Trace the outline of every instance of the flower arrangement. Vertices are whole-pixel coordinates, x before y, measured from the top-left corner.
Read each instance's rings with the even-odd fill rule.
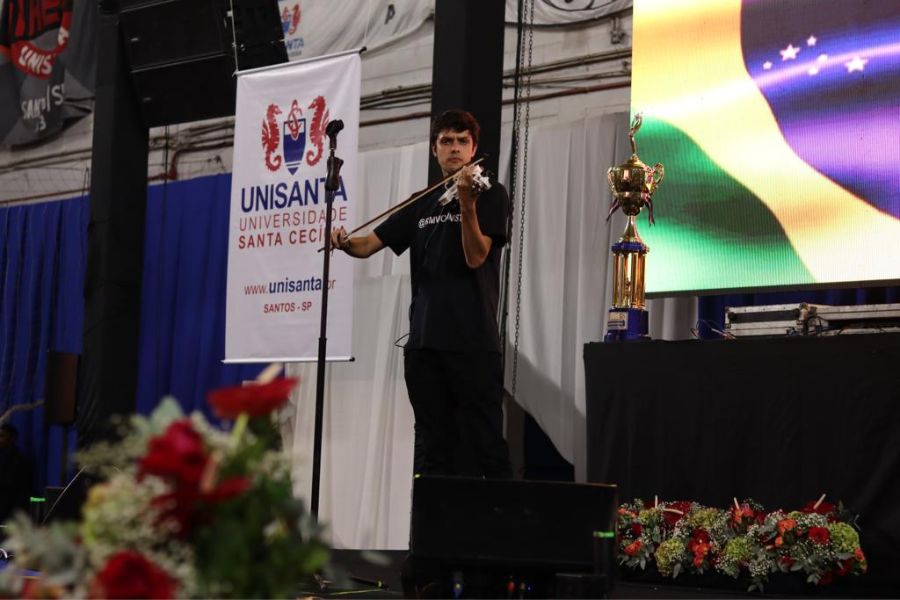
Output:
[[[619,506],[617,523],[619,564],[631,569],[645,569],[648,564],[655,564],[661,576],[675,578],[684,573],[700,574],[718,572],[735,578],[750,576],[749,591],[762,590],[770,575],[776,573],[803,573],[808,583],[819,585],[831,584],[835,577],[866,573],[867,564],[856,529],[851,525],[843,506],[826,503],[824,494],[817,502],[810,502],[800,510],[788,512],[781,510],[768,512],[758,503],[749,499],[735,503],[727,509],[712,508],[688,501],[666,502],[637,500]]]
[[[199,412],[186,417],[173,399],[167,397],[149,417],[134,416],[119,442],[98,444],[78,457],[85,469],[103,478],[90,488],[80,522],[37,527],[21,514],[7,527],[11,535],[4,546],[14,552],[14,563],[0,575],[0,596],[122,598],[224,597],[295,597],[298,584],[327,564],[328,548],[319,538],[319,530],[292,492],[289,457],[275,449],[280,442],[270,414],[283,405],[297,380],[271,379],[265,383],[210,392],[209,401],[219,418],[235,420],[230,433],[213,427]],[[22,577],[26,569],[37,573],[35,577]]]

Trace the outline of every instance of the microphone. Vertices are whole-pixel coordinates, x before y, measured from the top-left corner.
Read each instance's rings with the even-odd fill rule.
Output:
[[[336,149],[337,145],[337,134],[344,128],[344,124],[342,120],[336,119],[337,120],[332,120],[327,124],[325,132],[329,139],[329,146],[332,151]]]
[[[331,120],[326,127],[326,135],[330,138],[335,137],[344,127],[343,121],[338,119],[339,120]]]

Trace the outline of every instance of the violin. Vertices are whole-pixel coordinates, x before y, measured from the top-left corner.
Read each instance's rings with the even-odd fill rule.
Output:
[[[347,233],[347,240],[354,234],[364,229],[373,223],[387,217],[426,196],[443,185],[451,184],[438,201],[444,206],[458,197],[458,178],[462,171],[457,171],[423,191],[404,201],[397,204]],[[464,166],[474,166],[472,189],[476,194],[492,187],[486,173],[478,164],[487,157],[483,156]],[[321,247],[317,252],[325,251],[325,247]]]
[[[479,165],[475,165],[472,171],[472,192],[478,194],[491,188],[491,184],[484,169]],[[437,202],[443,207],[453,200],[458,200],[458,176],[459,172],[451,174],[452,183],[442,195]]]

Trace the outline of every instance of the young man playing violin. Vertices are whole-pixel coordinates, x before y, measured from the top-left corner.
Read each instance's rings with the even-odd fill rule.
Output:
[[[509,201],[505,188],[494,180],[488,189],[479,191],[471,162],[477,150],[480,127],[472,115],[462,110],[450,110],[436,118],[431,128],[430,149],[446,177],[456,173],[457,197],[443,205],[440,200],[446,189],[440,188],[397,212],[366,236],[348,238],[343,227],[332,232],[331,245],[356,258],[366,258],[388,246],[398,255],[410,249],[412,300],[409,310],[410,330],[404,353],[405,379],[415,418],[415,473],[420,474],[444,474],[508,478],[512,476],[507,445],[502,435],[502,394],[503,378],[497,317],[501,249],[506,242]]]

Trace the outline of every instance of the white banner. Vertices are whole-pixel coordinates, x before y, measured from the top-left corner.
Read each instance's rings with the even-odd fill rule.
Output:
[[[225,353],[225,362],[286,361],[308,361],[317,359],[321,304],[323,254],[316,251],[324,245],[326,206],[324,185],[327,170],[328,144],[325,128],[329,120],[340,119],[344,124],[335,154],[344,161],[332,209],[334,227],[354,224],[360,95],[360,58],[357,52],[238,74],[229,237]],[[351,356],[353,273],[351,261],[331,261],[329,281],[327,352],[329,360],[348,360]]]
[[[366,46],[369,51],[382,47],[415,31],[434,14],[434,0],[278,0],[287,51],[291,60],[313,57]]]
[[[435,0],[279,0],[278,4],[289,58],[293,60],[303,59],[365,46],[371,51],[390,44],[414,32],[435,15]],[[563,26],[592,21],[632,6],[632,0],[533,0],[534,24],[540,26]],[[518,18],[518,0],[506,0],[505,20],[508,25],[515,25]]]
[[[632,0],[533,0],[534,16],[533,21],[535,25],[543,26],[568,25],[595,20],[632,6]],[[506,0],[506,23],[516,23],[518,18],[518,0]]]

